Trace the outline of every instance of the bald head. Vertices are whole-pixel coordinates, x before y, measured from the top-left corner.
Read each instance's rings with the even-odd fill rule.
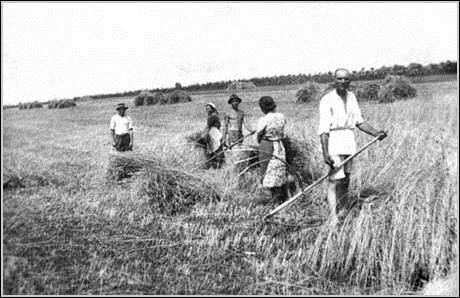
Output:
[[[340,77],[338,78],[342,77],[345,77],[350,78],[351,76],[350,72],[346,69],[342,68],[337,69],[334,73],[334,76],[335,78]]]
[[[334,75],[335,79],[335,85],[336,89],[339,94],[346,94],[346,90],[348,89],[351,79],[351,75],[349,71],[348,70],[343,68],[340,68],[335,71]]]

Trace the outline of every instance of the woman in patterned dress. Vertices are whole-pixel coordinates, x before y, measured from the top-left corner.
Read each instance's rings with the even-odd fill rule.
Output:
[[[265,116],[259,119],[256,130],[257,136],[257,141],[259,144],[259,155],[261,182],[266,194],[269,192],[269,198],[263,197],[258,203],[267,203],[270,201],[274,201],[278,203],[284,202],[286,198],[286,183],[287,179],[286,170],[286,155],[282,140],[284,137],[284,129],[286,122],[284,115],[275,111],[276,105],[273,99],[267,95],[259,99],[259,105]]]

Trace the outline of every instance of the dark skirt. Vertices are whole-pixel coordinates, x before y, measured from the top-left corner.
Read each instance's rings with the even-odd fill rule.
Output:
[[[269,141],[265,140],[261,140],[261,141],[258,148],[259,156],[259,162],[260,168],[259,167],[260,178],[262,182],[268,166],[268,165],[272,157],[273,149],[273,143]]]
[[[132,147],[130,147],[130,135],[128,134],[125,134],[121,135],[115,135],[115,149],[118,151],[125,151],[132,150]]]

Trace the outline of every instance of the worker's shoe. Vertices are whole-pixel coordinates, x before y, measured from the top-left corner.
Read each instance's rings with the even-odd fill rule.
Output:
[[[255,205],[266,205],[272,202],[273,202],[272,194],[270,190],[264,188],[261,192],[259,196],[254,202]]]
[[[287,193],[285,185],[281,186],[283,187],[275,187],[271,189],[273,199],[276,204],[280,204],[284,203],[287,199]]]

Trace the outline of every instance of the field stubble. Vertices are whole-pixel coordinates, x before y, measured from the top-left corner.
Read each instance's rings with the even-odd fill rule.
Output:
[[[356,160],[352,177],[351,192],[357,197],[365,192],[373,198],[349,215],[341,226],[333,228],[326,225],[299,227],[296,223],[310,219],[324,220],[328,215],[324,185],[315,189],[297,203],[277,214],[279,225],[262,223],[261,219],[273,206],[253,206],[252,202],[258,194],[257,173],[249,171],[242,179],[239,188],[228,164],[221,170],[202,171],[196,168],[202,157],[186,143],[185,136],[205,124],[204,104],[212,100],[220,111],[227,110],[226,94],[202,94],[192,103],[134,108],[128,110],[136,125],[134,152],[160,160],[165,167],[203,180],[219,194],[221,200],[202,200],[171,216],[151,207],[149,192],[142,191],[147,175],[143,170],[116,183],[107,183],[107,170],[110,166],[108,121],[118,100],[86,102],[70,110],[4,110],[4,180],[11,176],[41,177],[43,182],[3,191],[3,289],[5,294],[300,294],[392,294],[411,293],[428,280],[445,276],[457,270],[458,232],[457,152],[458,100],[454,82],[418,84],[418,97],[410,100],[383,105],[361,103],[363,114],[375,127],[389,129],[389,137],[363,153]],[[274,90],[268,93],[278,102],[278,109],[288,117],[287,131],[296,139],[316,139],[315,148],[319,145],[315,136],[317,121],[317,103],[301,105],[295,103],[295,90]],[[240,94],[250,122],[261,116],[255,101],[265,93],[249,92]],[[326,171],[317,150],[309,166],[320,171]],[[365,144],[370,137],[358,132],[357,144]]]

